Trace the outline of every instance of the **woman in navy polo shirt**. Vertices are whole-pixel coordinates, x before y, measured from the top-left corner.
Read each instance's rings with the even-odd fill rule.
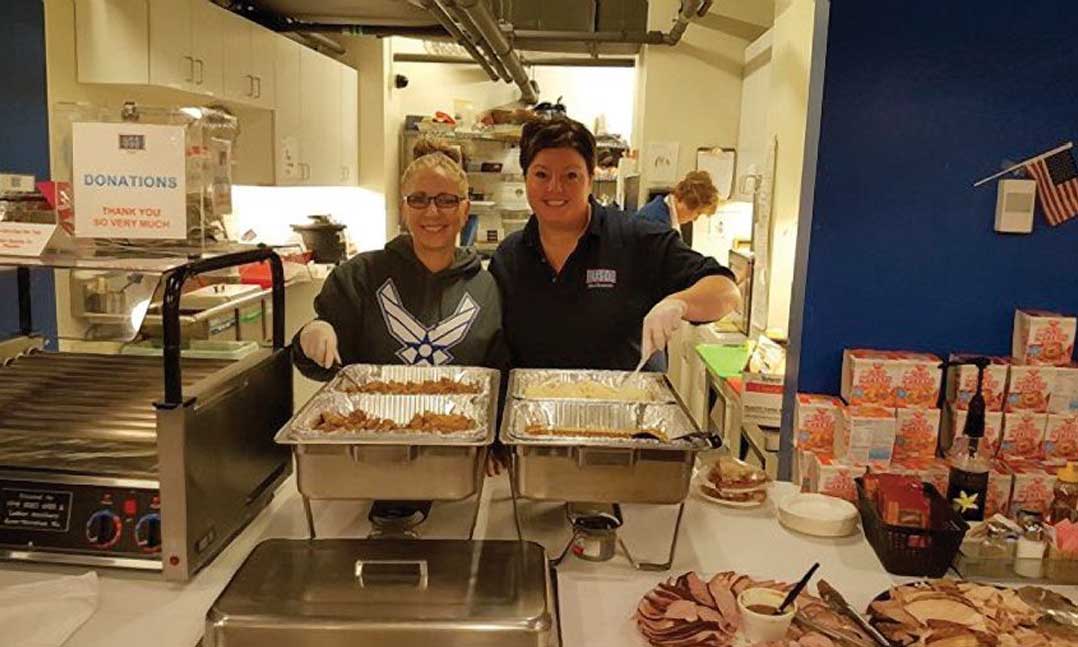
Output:
[[[662,349],[682,321],[703,322],[715,321],[736,308],[741,299],[731,271],[688,247],[673,230],[598,204],[590,197],[595,161],[595,138],[581,123],[563,118],[527,123],[521,136],[520,159],[524,171],[528,201],[534,212],[524,229],[507,237],[499,246],[489,266],[503,296],[503,326],[514,367],[610,369],[630,370]],[[649,370],[663,370],[660,357],[648,365]]]
[[[663,226],[668,226],[676,231],[683,225],[693,222],[702,215],[710,215],[715,212],[720,201],[718,191],[714,185],[708,171],[691,171],[675,186],[673,191],[665,196],[654,198],[638,211],[635,215]]]

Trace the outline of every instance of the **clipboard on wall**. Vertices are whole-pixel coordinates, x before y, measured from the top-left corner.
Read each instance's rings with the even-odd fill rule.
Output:
[[[736,160],[736,150],[731,148],[712,147],[714,148],[698,148],[696,154],[696,169],[708,172],[717,189],[721,200],[728,200],[732,194]]]

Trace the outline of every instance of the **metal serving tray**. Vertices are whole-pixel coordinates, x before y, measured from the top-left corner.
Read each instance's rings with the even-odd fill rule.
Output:
[[[543,547],[531,542],[435,540],[407,541],[328,539],[313,541],[270,539],[258,545],[206,613],[205,647],[261,647],[268,644],[310,647],[350,647],[354,645],[392,645],[396,647],[554,647],[558,644],[555,585]]]
[[[677,504],[687,496],[696,452],[710,447],[705,438],[696,435],[685,438],[675,438],[697,432],[691,420],[678,405],[516,400],[508,404],[508,412],[503,420],[501,438],[514,452],[512,475],[518,494],[529,499],[610,503]],[[641,428],[660,428],[673,438],[669,443],[654,439],[614,438],[573,435],[530,435],[525,429],[530,423],[556,427]]]
[[[628,371],[591,370],[515,369],[510,372],[509,383],[509,393],[515,398],[521,399],[622,402],[631,401],[674,403],[677,401],[663,373],[642,372],[627,378]],[[558,386],[591,383],[615,389],[637,389],[644,392],[645,397],[640,399],[627,399],[613,395],[598,393],[588,396],[562,395],[557,392]],[[545,386],[554,387],[546,392],[535,393],[534,389]]]
[[[292,445],[296,467],[297,488],[304,497],[315,499],[364,499],[454,501],[468,498],[479,490],[488,446],[494,439],[500,375],[497,370],[471,367],[429,368],[394,366],[378,367],[356,365],[345,369],[361,370],[374,379],[421,380],[453,375],[477,380],[483,384],[483,393],[476,395],[421,396],[417,395],[348,394],[336,390],[337,379],[326,384],[276,436],[276,443]],[[462,413],[477,421],[476,429],[465,432],[444,434],[432,432],[398,431],[321,432],[313,429],[313,424],[324,411],[330,410],[345,414],[355,408],[405,424],[416,413],[431,411],[439,413]]]
[[[310,400],[299,413],[277,435],[276,440],[282,444],[353,444],[359,442],[374,444],[488,444],[491,431],[489,398],[479,395],[463,396],[346,394],[338,392],[321,392]],[[439,414],[456,414],[465,416],[475,422],[470,429],[451,433],[406,429],[387,431],[355,429],[351,430],[327,431],[316,428],[325,413],[347,415],[355,411],[361,411],[405,425],[416,415],[427,412]]]
[[[498,370],[477,367],[455,366],[421,367],[417,366],[354,364],[343,367],[327,386],[326,390],[347,392],[357,386],[377,381],[418,382],[447,378],[456,382],[477,383],[480,388],[479,395],[490,396],[492,384],[498,384],[491,380],[491,375],[498,377]],[[395,394],[399,397],[411,397],[407,394]],[[393,394],[368,394],[372,395],[395,395]]]

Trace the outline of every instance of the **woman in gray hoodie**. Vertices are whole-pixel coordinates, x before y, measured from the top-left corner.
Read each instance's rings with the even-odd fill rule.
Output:
[[[458,235],[469,213],[467,176],[461,167],[459,150],[443,144],[421,139],[414,149],[415,159],[401,176],[401,212],[409,232],[390,240],[383,249],[362,253],[340,265],[330,274],[315,301],[316,319],[303,327],[292,342],[294,363],[303,374],[312,379],[328,380],[340,365],[356,363],[422,365],[431,366],[452,364],[506,368],[508,355],[502,336],[500,295],[491,275],[482,269],[475,249],[457,247]]]

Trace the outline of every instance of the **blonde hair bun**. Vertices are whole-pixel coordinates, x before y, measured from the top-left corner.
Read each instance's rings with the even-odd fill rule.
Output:
[[[462,152],[460,147],[444,141],[423,137],[416,142],[413,147],[414,158],[402,174],[400,185],[403,191],[410,185],[415,176],[423,170],[440,170],[448,175],[456,183],[461,196],[466,198],[469,189],[467,176],[462,166]]]
[[[420,137],[413,147],[413,155],[416,159],[431,154],[440,153],[448,157],[457,164],[462,164],[462,152],[459,146],[451,144],[444,140],[440,140],[428,137]]]

